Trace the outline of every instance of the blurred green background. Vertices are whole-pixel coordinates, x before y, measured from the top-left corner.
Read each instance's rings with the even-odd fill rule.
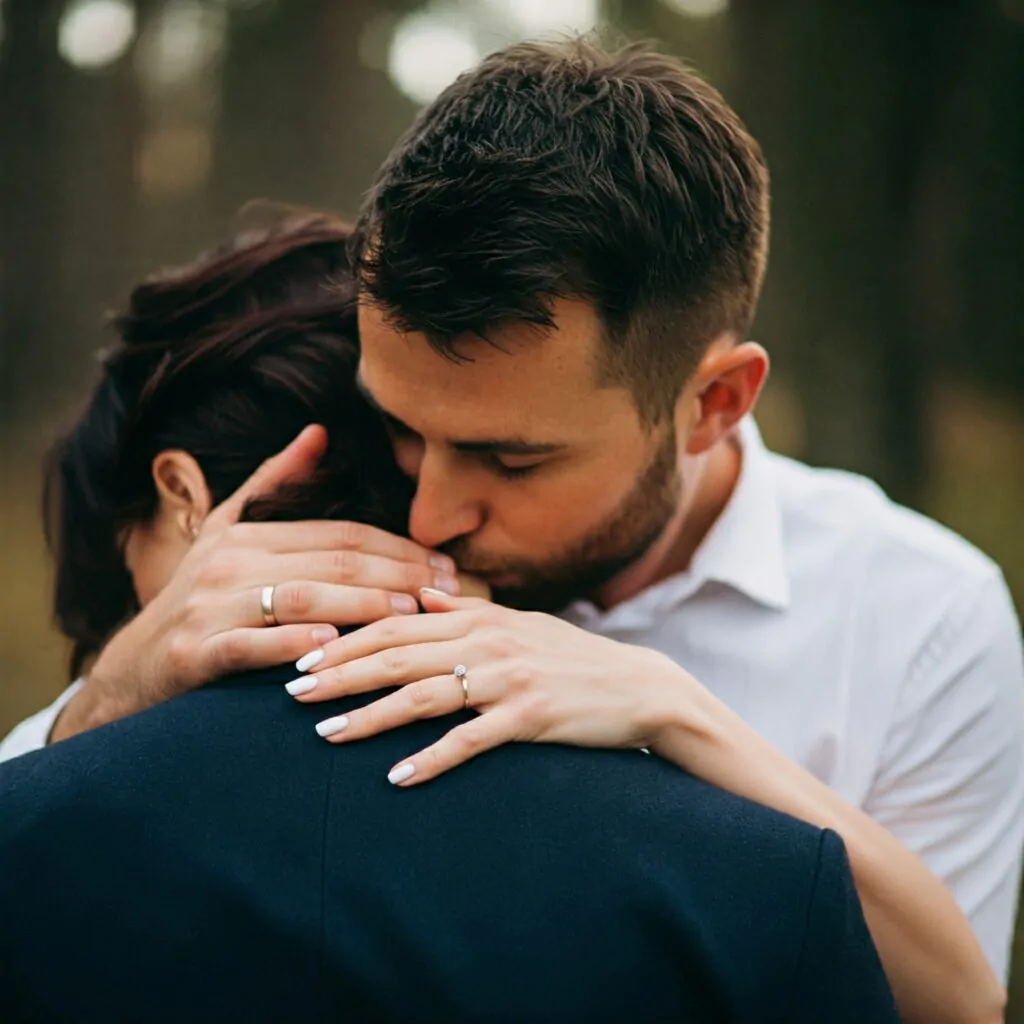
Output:
[[[0,718],[0,733],[56,695],[63,682],[63,649],[47,620],[48,569],[38,525],[39,462],[47,442],[88,390],[105,314],[142,273],[190,256],[236,226],[241,206],[257,196],[352,213],[373,171],[419,106],[485,53],[515,39],[604,25],[613,38],[653,38],[699,67],[739,110],[765,148],[774,178],[774,229],[768,283],[754,335],[773,353],[775,372],[759,418],[771,444],[808,460],[867,472],[892,494],[958,529],[1003,564],[1020,608],[1024,602],[1024,154],[1024,0],[313,0],[0,0]],[[1024,988],[1007,1019],[1024,1022]]]

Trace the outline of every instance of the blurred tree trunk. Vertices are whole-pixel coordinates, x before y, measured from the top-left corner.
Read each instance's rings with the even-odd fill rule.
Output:
[[[105,330],[106,314],[119,305],[131,283],[130,270],[134,264],[139,214],[136,175],[136,164],[142,125],[141,99],[131,51],[110,68],[91,74],[70,70],[75,79],[63,109],[62,135],[66,151],[62,159],[64,223],[60,244],[64,277],[62,296],[71,333],[58,341],[69,363],[64,379],[74,395],[81,395],[83,375],[91,372],[94,352],[111,341]],[[140,32],[159,0],[136,0],[137,22]]]
[[[359,56],[360,39],[369,20],[381,14],[381,0],[309,0],[305,3],[266,10],[240,11],[233,15],[223,81],[222,129],[217,140],[212,198],[220,221],[254,198],[267,198],[352,213],[379,162],[414,111],[399,98],[382,72],[364,66]]]
[[[0,321],[0,417],[9,424],[31,410],[37,423],[70,389],[79,393],[90,368],[87,355],[101,344],[102,315],[119,290],[134,218],[134,164],[138,122],[137,92],[130,56],[104,71],[88,73],[67,66],[57,52],[57,27],[63,4],[57,0],[6,0],[5,9],[6,38],[0,69],[0,262],[2,273]]]
[[[978,47],[972,69],[972,87],[962,98],[955,137],[950,142],[960,157],[955,187],[963,194],[965,210],[959,229],[956,274],[968,283],[968,295],[957,326],[956,348],[950,347],[951,364],[959,374],[970,374],[989,390],[1020,402],[1024,392],[1024,243],[1024,187],[1024,117],[1020,111],[1024,91],[1024,0],[1004,0],[1002,8],[991,11],[983,44]]]
[[[9,427],[28,404],[30,385],[46,374],[48,332],[61,333],[63,308],[57,299],[59,256],[62,240],[62,160],[65,154],[60,128],[60,108],[67,91],[66,72],[56,50],[57,21],[63,4],[57,0],[7,0],[4,6],[5,37],[0,65],[0,430]]]
[[[774,214],[773,252],[761,334],[785,333],[789,367],[800,392],[805,420],[805,457],[813,463],[838,465],[874,476],[893,496],[915,505],[920,500],[929,468],[924,429],[929,379],[939,340],[930,335],[931,318],[919,306],[922,290],[918,266],[928,256],[929,202],[949,196],[934,186],[936,143],[982,16],[977,0],[938,0],[929,4],[894,4],[886,0],[863,0],[859,3],[809,3],[804,0],[734,0],[732,7],[738,59],[738,108],[764,146],[773,174]]]

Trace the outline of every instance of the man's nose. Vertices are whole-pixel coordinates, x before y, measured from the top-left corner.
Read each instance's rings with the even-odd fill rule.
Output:
[[[410,513],[409,529],[411,538],[428,548],[437,548],[454,539],[475,533],[484,522],[483,504],[473,485],[471,470],[467,467],[460,468],[447,453],[436,453],[426,450],[420,462],[416,491]]]

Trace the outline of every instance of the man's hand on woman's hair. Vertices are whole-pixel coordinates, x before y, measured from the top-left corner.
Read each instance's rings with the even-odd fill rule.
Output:
[[[322,426],[307,427],[287,448],[262,464],[238,490],[210,513],[190,550],[165,589],[109,641],[86,678],[85,684],[65,707],[54,728],[50,741],[60,740],[136,712],[230,674],[288,662],[338,636],[338,627],[368,623],[396,614],[414,614],[418,609],[416,596],[422,587],[434,587],[453,593],[460,591],[453,562],[410,541],[359,523],[323,521],[256,523],[238,522],[247,502],[286,483],[307,477],[322,456],[328,439]],[[275,626],[266,626],[261,601],[263,589],[272,585]]]

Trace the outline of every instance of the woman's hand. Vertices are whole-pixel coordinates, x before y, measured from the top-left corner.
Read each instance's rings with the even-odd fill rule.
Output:
[[[320,701],[397,685],[400,689],[358,710],[321,722],[317,732],[334,743],[363,738],[417,719],[438,717],[470,706],[479,716],[452,729],[439,742],[396,765],[388,778],[403,786],[427,781],[486,750],[510,741],[552,742],[591,747],[644,747],[651,744],[674,707],[691,701],[694,722],[701,721],[702,688],[671,660],[653,651],[597,637],[549,615],[510,610],[477,599],[457,599],[426,591],[420,599],[430,614],[378,622],[333,641],[299,661],[299,668],[316,671],[289,684],[289,693],[305,702]],[[466,667],[465,686],[455,673],[456,666]]]
[[[282,452],[265,462],[242,487],[209,515],[194,544],[164,590],[106,645],[79,691],[62,712],[50,739],[62,739],[143,709],[228,674],[285,663],[338,635],[337,627],[370,622],[392,615],[413,615],[419,607],[415,596],[424,585],[459,590],[452,561],[405,539],[360,524],[328,521],[255,523],[238,522],[247,501],[311,472],[325,449],[326,434],[322,427],[308,427]],[[273,607],[278,626],[266,626],[261,605],[261,591],[274,585]]]

